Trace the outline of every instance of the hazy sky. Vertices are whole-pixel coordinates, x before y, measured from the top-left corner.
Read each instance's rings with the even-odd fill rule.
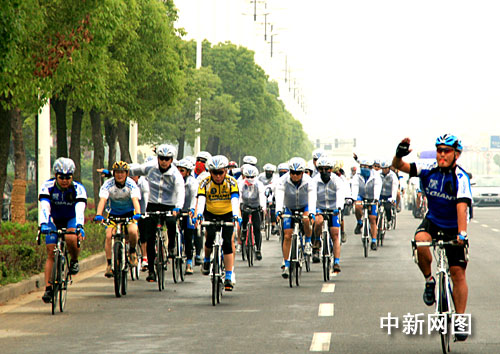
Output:
[[[268,19],[275,23],[277,53],[272,61],[265,62],[279,74],[285,54],[293,70],[293,74],[301,83],[307,102],[307,115],[298,117],[311,138],[334,136],[349,138],[356,137],[360,143],[358,150],[369,150],[373,153],[393,153],[398,140],[409,135],[419,148],[431,147],[437,135],[447,132],[458,134],[466,145],[488,139],[488,135],[500,135],[500,1],[465,1],[347,0],[343,1],[313,0],[268,0],[266,9],[263,2],[257,2],[258,13],[269,13]],[[263,40],[263,24],[255,30],[260,32],[251,36],[252,16],[240,14],[253,12],[253,2],[242,0],[203,0],[203,14],[200,20],[204,37],[218,41],[226,39],[252,46],[266,54],[269,47]],[[180,23],[190,32],[196,31],[196,0],[177,0],[181,18]]]

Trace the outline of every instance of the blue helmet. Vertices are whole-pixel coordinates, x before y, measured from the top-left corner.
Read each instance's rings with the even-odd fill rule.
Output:
[[[462,152],[463,148],[463,147],[460,140],[455,136],[450,134],[444,134],[436,139],[436,144],[435,142],[436,147],[439,145],[444,145],[449,146],[453,148],[458,152]]]

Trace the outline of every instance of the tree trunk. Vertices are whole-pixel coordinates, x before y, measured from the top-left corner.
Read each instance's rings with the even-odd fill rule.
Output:
[[[26,160],[26,156],[23,139],[23,124],[24,118],[22,117],[20,109],[15,108],[10,111],[11,117],[11,125],[14,149],[15,173],[11,200],[12,210],[12,222],[23,223],[26,221],[25,208],[27,168]]]
[[[181,133],[181,135],[177,138],[178,144],[179,145],[178,148],[177,159],[180,160],[184,157],[184,153],[185,137],[185,133]]]
[[[56,117],[56,131],[57,157],[68,157],[67,129],[66,118],[67,100],[65,99],[52,98],[50,101],[55,113]]]
[[[120,149],[120,158],[122,161],[131,162],[131,157],[129,147],[129,123],[127,122],[118,121],[117,126],[117,133]]]
[[[8,111],[4,109],[1,102],[0,103],[0,163],[0,189],[2,204],[0,204],[0,210],[3,206],[3,191],[5,190],[5,186],[7,178],[7,169],[10,145],[11,127],[10,123],[11,117]],[[0,96],[0,100],[3,100],[3,96]],[[0,212],[0,223],[1,221],[1,216],[2,212]]]
[[[108,147],[108,164],[107,169],[111,169],[113,164],[116,160],[116,154],[117,150],[116,148],[117,130],[116,126],[111,123],[108,117],[104,121],[105,137]]]
[[[70,154],[70,158],[74,161],[76,169],[74,175],[74,180],[81,181],[81,129],[83,118],[84,111],[81,108],[77,107],[72,115],[73,119],[72,120]]]
[[[101,126],[101,114],[94,109],[93,108],[90,112],[91,125],[92,129],[92,137],[94,148],[93,169],[92,173],[93,179],[93,185],[94,199],[96,208],[97,208],[99,197],[99,191],[101,183],[101,174],[97,172],[97,168],[102,168],[104,165],[104,148],[102,131]]]
[[[213,153],[215,155],[219,154],[219,137],[215,136],[212,136],[208,138],[207,147],[207,151],[209,151]]]

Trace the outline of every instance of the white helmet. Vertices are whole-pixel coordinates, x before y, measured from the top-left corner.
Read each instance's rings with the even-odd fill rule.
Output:
[[[153,156],[149,156],[145,158],[144,163],[147,163],[153,160],[155,160],[155,157]]]
[[[373,160],[367,159],[361,159],[360,161],[359,159],[359,164],[362,165],[371,166],[369,167],[373,166]]]
[[[210,160],[210,159],[212,156],[209,152],[205,151],[201,151],[196,155],[196,159],[200,158],[205,160],[206,161]]]
[[[309,160],[306,165],[306,170],[315,171],[315,167],[313,161],[314,160]]]
[[[162,144],[156,148],[156,152],[157,156],[166,157],[170,157],[174,158],[177,152],[175,147],[169,144]]]
[[[53,170],[55,174],[73,174],[75,170],[75,165],[72,159],[63,157],[60,157],[54,162],[53,166]]]
[[[317,149],[313,151],[312,156],[313,159],[319,159],[321,156],[325,155],[325,154],[324,150],[320,149]]]
[[[193,165],[189,159],[185,158],[178,161],[179,162],[175,165],[179,168],[183,168],[187,170],[191,170],[193,169]]]
[[[246,155],[248,156],[244,156],[242,161],[243,161],[244,164],[256,165],[257,163],[258,162],[256,157],[254,156]]]
[[[277,167],[278,171],[283,170],[287,170],[288,172],[289,168],[288,163],[284,162],[284,163],[277,164],[279,165]]]
[[[333,160],[329,158],[326,156],[322,156],[318,159],[317,163],[317,167],[327,167],[332,168],[334,165]]]
[[[227,158],[228,157],[226,157],[222,155],[216,155],[211,158],[211,159],[207,161],[207,166],[208,170],[215,170],[222,169],[227,167],[229,162]]]
[[[380,167],[381,161],[380,159],[375,159],[373,163],[375,165],[379,165]]]
[[[301,172],[305,171],[306,166],[306,162],[303,158],[299,157],[294,157],[289,160],[289,170],[292,171],[296,171]]]
[[[263,166],[263,170],[266,171],[276,172],[276,166],[270,163],[268,163]]]
[[[249,178],[256,177],[257,177],[259,173],[258,169],[254,166],[247,164],[243,170],[243,175],[246,177],[251,177]]]
[[[392,164],[387,161],[382,161],[380,164],[381,168],[390,168],[391,165]]]
[[[196,158],[192,156],[187,156],[183,159],[186,159],[194,166],[196,162]]]

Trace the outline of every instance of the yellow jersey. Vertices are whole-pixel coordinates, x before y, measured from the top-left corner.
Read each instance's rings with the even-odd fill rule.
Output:
[[[231,176],[226,175],[226,176],[221,184],[217,184],[212,180],[211,176],[208,176],[201,181],[198,190],[198,196],[202,195],[206,197],[206,203],[205,210],[216,215],[223,215],[232,212],[232,208],[231,199],[234,195],[238,196],[239,194],[238,186],[236,180]]]

